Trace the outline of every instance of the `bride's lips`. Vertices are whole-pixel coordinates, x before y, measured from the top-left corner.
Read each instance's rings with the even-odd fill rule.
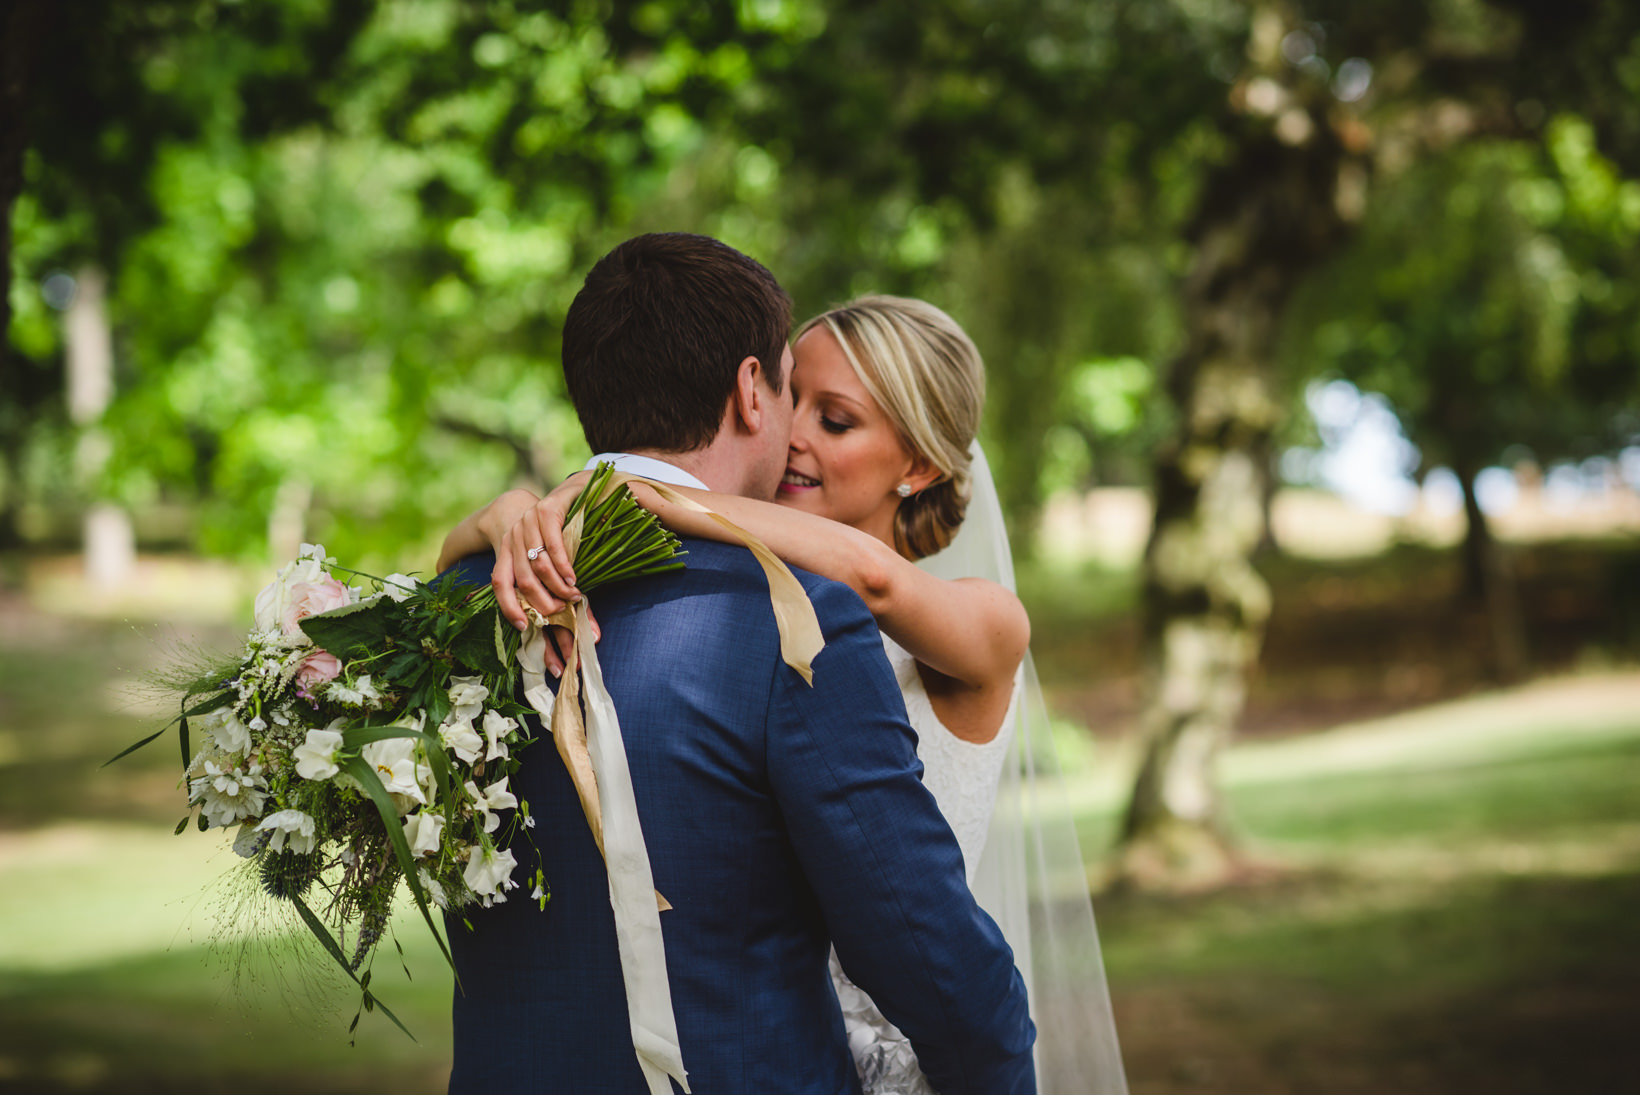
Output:
[[[779,488],[780,493],[800,493],[817,489],[821,484],[820,480],[800,474],[788,468],[782,478]]]

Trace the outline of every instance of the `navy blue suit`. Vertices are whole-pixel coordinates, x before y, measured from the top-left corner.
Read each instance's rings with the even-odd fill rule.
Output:
[[[619,717],[656,887],[674,907],[660,915],[682,1055],[695,1095],[838,1095],[859,1091],[826,963],[833,944],[846,971],[913,1042],[925,1071],[942,1095],[1034,1093],[1033,1028],[1010,950],[965,884],[959,847],[921,779],[913,735],[875,624],[857,596],[845,586],[799,571],[826,637],[811,687],[782,662],[765,578],[748,550],[687,539],[687,570],[605,587],[592,598],[603,635],[598,656]],[[450,942],[463,988],[454,995],[452,1095],[540,1092],[641,1095],[646,1091],[632,1046],[605,871],[567,774],[539,725],[531,748],[512,788],[530,804],[551,898],[544,912],[519,889],[506,904],[448,917]],[[477,555],[457,565],[464,581],[486,583],[494,558]],[[520,879],[537,861],[527,840],[514,841]]]

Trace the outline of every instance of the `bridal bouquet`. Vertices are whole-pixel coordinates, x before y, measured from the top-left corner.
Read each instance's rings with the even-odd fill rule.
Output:
[[[256,599],[255,622],[240,656],[178,682],[182,695],[178,724],[191,813],[176,828],[236,829],[233,845],[269,897],[290,903],[323,948],[360,987],[364,1010],[381,1005],[370,991],[368,963],[388,924],[402,882],[449,961],[430,909],[502,902],[521,885],[512,839],[535,822],[509,785],[527,738],[522,721],[530,710],[514,699],[521,671],[521,635],[501,619],[491,587],[462,587],[447,581],[424,584],[401,574],[378,579],[337,565],[320,546],[305,545]],[[577,501],[576,572],[583,592],[619,578],[679,568],[678,541],[622,489],[607,490],[607,465]],[[539,865],[522,868],[533,899],[546,903],[546,881]],[[119,755],[154,741],[170,725]]]

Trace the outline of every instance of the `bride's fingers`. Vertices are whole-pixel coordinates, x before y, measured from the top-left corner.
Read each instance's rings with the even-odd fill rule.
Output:
[[[496,562],[492,572],[492,587],[496,596],[498,609],[505,618],[521,631],[527,627],[527,618],[518,600],[514,583],[514,563],[506,554],[498,552]]]
[[[553,593],[566,601],[574,601],[580,594],[575,588],[573,565],[563,537],[564,507],[552,494],[536,504],[530,515],[521,519],[521,523],[533,523],[542,550],[533,561],[535,571]]]
[[[550,641],[547,645],[547,668],[556,678],[561,676],[574,643],[572,634],[566,629],[553,625],[549,630]]]
[[[596,619],[589,604],[587,610],[588,621],[591,628],[592,634],[595,642],[601,641],[601,628]]]
[[[511,579],[518,593],[542,616],[549,616],[563,606],[564,602],[544,588],[534,572],[528,558],[528,544],[529,536],[522,522],[506,534],[504,544],[512,573]]]

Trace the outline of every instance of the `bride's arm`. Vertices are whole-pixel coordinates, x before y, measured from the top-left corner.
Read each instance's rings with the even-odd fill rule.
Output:
[[[981,579],[944,580],[929,574],[869,534],[825,518],[752,498],[674,487],[682,495],[707,506],[762,540],[777,556],[794,565],[848,585],[860,596],[883,630],[922,663],[970,690],[1012,690],[1013,676],[1029,642],[1029,620],[1022,605],[1009,590]],[[534,600],[531,577],[538,576],[549,587],[562,576],[574,582],[561,536],[563,513],[581,486],[568,482],[532,507],[516,527],[525,530],[513,543],[518,571],[514,580],[527,599]],[[709,517],[664,499],[646,484],[634,481],[630,485],[639,503],[680,534],[733,543],[733,538]],[[547,550],[531,564],[523,555],[526,542],[544,545]]]

